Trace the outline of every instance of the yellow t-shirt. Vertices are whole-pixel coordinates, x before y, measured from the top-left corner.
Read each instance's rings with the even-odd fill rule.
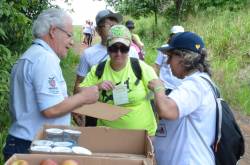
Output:
[[[139,36],[138,35],[133,33],[132,35],[132,39],[135,43],[136,44],[140,47],[141,50],[143,46],[144,48],[144,45],[142,41],[141,41]]]
[[[151,136],[155,135],[156,127],[157,127],[155,118],[150,102],[147,98],[149,91],[147,85],[150,80],[158,78],[153,68],[142,61],[140,61],[140,66],[142,70],[142,79],[137,86],[134,82],[137,80],[130,63],[130,57],[127,63],[123,69],[119,71],[115,71],[111,68],[110,63],[110,59],[106,62],[103,74],[99,80],[95,74],[97,66],[92,67],[91,71],[87,75],[83,82],[80,85],[80,87],[85,87],[94,85],[99,83],[105,80],[113,81],[113,84],[117,84],[123,83],[127,85],[128,91],[128,95],[129,103],[121,105],[119,105],[123,107],[132,110],[127,114],[114,121],[110,121],[99,119],[97,123],[98,126],[106,126],[114,128],[139,129],[143,129],[148,131]],[[112,93],[112,91],[100,91],[99,101],[110,104],[114,104]]]

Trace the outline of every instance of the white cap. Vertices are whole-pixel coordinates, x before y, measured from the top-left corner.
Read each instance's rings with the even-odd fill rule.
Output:
[[[175,34],[180,32],[184,32],[184,28],[181,26],[176,25],[171,28],[171,33]]]

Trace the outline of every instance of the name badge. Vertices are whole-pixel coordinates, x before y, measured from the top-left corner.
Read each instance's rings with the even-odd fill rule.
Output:
[[[164,123],[160,123],[159,122],[158,127],[156,131],[156,136],[161,137],[166,137],[167,135],[166,125]]]
[[[127,85],[125,84],[120,84],[116,86],[115,87],[113,90],[113,96],[114,104],[116,105],[120,105],[124,104],[129,103],[128,96],[128,92]]]

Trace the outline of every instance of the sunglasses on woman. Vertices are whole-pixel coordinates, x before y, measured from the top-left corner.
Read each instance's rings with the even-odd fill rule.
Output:
[[[119,51],[122,53],[128,53],[129,51],[129,47],[122,44],[117,45],[115,44],[108,47],[108,52],[113,53],[117,53]]]

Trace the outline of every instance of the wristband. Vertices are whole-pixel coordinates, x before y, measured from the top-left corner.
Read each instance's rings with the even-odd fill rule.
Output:
[[[165,90],[165,87],[161,86],[156,86],[153,91],[155,92],[153,93],[157,93],[163,90]]]

